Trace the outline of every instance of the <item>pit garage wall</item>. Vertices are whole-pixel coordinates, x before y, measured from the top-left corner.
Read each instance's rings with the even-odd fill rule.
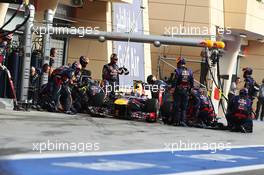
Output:
[[[263,15],[264,9],[264,3],[259,2],[256,0],[224,0],[225,16],[225,25],[235,29],[240,29],[245,30],[240,33],[244,33],[245,31],[249,31],[259,35],[264,35],[264,29],[263,31],[264,25],[264,19]]]
[[[264,77],[264,44],[257,41],[249,41],[249,45],[246,48],[245,57],[242,57],[240,60],[240,65],[239,76],[243,78],[243,74],[242,69],[245,67],[251,67],[253,70],[253,76],[258,83],[261,84],[261,82]]]
[[[88,69],[92,71],[92,77],[95,79],[101,79],[102,66],[108,62],[108,51],[107,42],[101,43],[96,40],[77,38],[71,38],[69,42],[68,55],[68,64],[78,60],[81,55],[87,56],[90,60],[87,70]],[[108,6],[107,2],[98,2],[100,1],[91,2],[87,1],[84,7],[76,9],[76,19],[74,19],[78,22],[74,25],[77,27],[99,27],[101,31],[107,31],[107,14]]]
[[[184,26],[190,29],[190,34],[197,33],[204,34],[208,33],[211,34],[215,34],[216,26],[224,27],[223,4],[223,0],[172,0],[149,0],[149,13],[150,33],[159,35],[168,34],[172,34],[172,28],[176,27],[180,30],[180,26]],[[201,48],[190,47],[176,46],[172,46],[157,48],[151,45],[152,65],[152,70],[153,74],[157,74],[157,62],[159,54],[169,57],[176,58],[180,56],[183,56],[187,58],[197,60],[201,60],[200,56]],[[188,63],[187,66],[192,68],[196,79],[199,80],[200,72],[200,64],[194,63]],[[169,76],[173,69],[167,66],[162,64],[163,72],[164,75]],[[175,61],[168,61],[171,63],[175,65]]]
[[[86,40],[79,38],[72,38],[69,42],[68,59],[68,63],[72,63],[72,62],[77,60],[82,55],[88,56],[90,58],[90,62],[87,68],[92,71],[92,77],[96,79],[101,79],[101,73],[103,65],[110,61],[110,56],[113,51],[113,46],[112,41],[108,41],[101,43],[96,40]],[[76,26],[80,26],[99,27],[101,31],[105,31],[112,32],[112,18],[113,14],[112,8],[112,4],[110,1],[106,2],[101,2],[97,1],[91,2],[87,1],[87,2],[83,8],[77,10],[76,17],[77,22]],[[151,67],[150,44],[144,44],[144,70],[143,74],[144,74],[146,80],[146,76],[151,74]],[[142,3],[145,8],[143,12],[143,22],[144,34],[149,34],[149,25],[148,0],[143,0]],[[112,2],[119,2],[119,1],[114,1]],[[126,1],[120,1],[121,3]]]
[[[132,85],[134,80],[139,80],[146,81],[147,76],[151,74],[151,65],[150,48],[150,44],[139,43],[127,42],[113,41],[113,50],[118,54],[119,58],[119,62],[120,66],[125,65],[129,69],[130,73],[129,75],[120,77],[120,84],[127,85]],[[133,0],[133,4],[129,4],[113,3],[113,22],[113,31],[124,32],[130,31],[133,27],[133,34],[142,34],[149,35],[149,25],[148,4],[148,0]],[[129,52],[126,54],[127,47]],[[144,9],[141,8],[143,5]]]
[[[144,44],[140,43],[117,41],[113,41],[113,47],[114,51],[119,57],[118,63],[120,67],[124,66],[130,71],[129,75],[124,75],[120,76],[120,85],[128,86],[129,85],[133,85],[133,80],[140,80],[144,81]],[[121,32],[123,33],[131,31],[134,34],[143,34],[143,16],[141,7],[143,2],[140,0],[133,0],[133,4],[117,3],[113,3],[113,22],[113,32]]]
[[[224,0],[225,10],[225,25],[230,27],[233,29],[239,29],[238,32],[247,34],[249,38],[245,38],[250,40],[248,45],[244,51],[245,57],[240,59],[240,65],[239,76],[242,77],[242,68],[250,66],[254,69],[253,75],[257,82],[261,84],[261,81],[264,77],[264,44],[255,40],[259,39],[263,39],[264,33],[264,18],[263,14],[264,10],[264,4],[255,0]]]
[[[151,50],[151,45],[153,44],[144,44],[144,58],[145,58],[144,62],[144,66],[145,82],[147,78],[147,76],[152,74],[152,67]],[[149,0],[143,0],[142,2],[142,6],[146,9],[143,10],[143,28],[145,36],[150,34],[149,17],[149,5],[148,7]]]
[[[232,75],[233,75],[236,69],[237,65],[237,57],[238,57],[242,41],[240,37],[241,36],[233,36],[233,40],[231,41],[225,41],[226,47],[225,46],[225,51],[222,58],[221,58],[219,62],[220,68],[220,74],[223,75],[229,75],[229,80],[225,80],[224,82],[222,79],[224,85],[223,88],[224,94],[227,98],[230,88],[232,79]]]

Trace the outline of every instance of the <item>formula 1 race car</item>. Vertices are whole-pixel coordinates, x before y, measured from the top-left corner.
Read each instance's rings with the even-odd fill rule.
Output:
[[[144,97],[128,96],[124,96],[120,98],[119,98],[114,101],[113,115],[117,118],[129,119],[133,120],[134,119],[144,120],[148,122],[156,122],[158,117],[158,101],[155,99],[148,99]]]
[[[97,93],[92,93],[94,101],[97,101],[97,104],[92,104],[90,103],[88,108],[91,115],[93,116],[112,117],[121,119],[136,120],[143,120],[149,122],[156,122],[158,118],[158,114],[159,108],[158,100],[154,99],[150,99],[146,96],[144,95],[140,95],[136,93],[131,93],[127,94],[121,93],[116,93],[115,97],[110,98],[107,95],[105,99],[99,98],[99,97]]]

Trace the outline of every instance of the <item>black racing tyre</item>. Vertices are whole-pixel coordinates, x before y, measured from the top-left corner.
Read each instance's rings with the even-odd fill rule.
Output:
[[[171,113],[171,109],[172,103],[168,101],[167,101],[163,103],[160,110],[161,112],[162,117],[167,117],[165,118],[170,117]]]
[[[247,133],[252,133],[253,131],[253,124],[252,120],[250,121],[245,122],[242,126],[244,130],[241,131]]]
[[[216,127],[221,130],[225,130],[225,127],[223,123],[218,123],[217,122]]]
[[[171,108],[173,104],[171,104],[173,103],[169,101],[165,101],[161,106],[160,110],[160,114],[162,118],[162,120],[164,123],[165,124],[171,124],[172,120],[171,115],[171,109],[173,108]]]
[[[157,117],[154,119],[146,118],[146,122],[150,123],[154,123],[157,122]]]
[[[76,101],[73,105],[73,106],[79,114],[80,113],[82,112],[82,106],[80,102],[78,101]]]
[[[93,117],[98,117],[98,114],[92,113],[90,113],[90,116]]]
[[[94,106],[99,107],[103,106],[104,102],[105,95],[103,92],[99,93],[98,93],[92,96],[91,95],[89,100],[90,102],[90,106]]]
[[[148,99],[147,101],[146,99],[145,106],[145,112],[149,113],[153,112],[157,113],[158,111],[158,100],[156,99]]]

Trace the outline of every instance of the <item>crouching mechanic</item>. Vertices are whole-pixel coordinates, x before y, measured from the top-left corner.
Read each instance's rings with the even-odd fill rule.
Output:
[[[173,89],[174,87],[174,100],[172,116],[173,120],[173,125],[187,126],[186,121],[186,113],[189,99],[189,95],[190,91],[194,84],[193,72],[185,66],[186,62],[184,58],[180,56],[177,60],[177,68],[175,71],[175,75],[174,80],[172,86]]]
[[[198,87],[194,87],[191,92],[192,102],[189,106],[192,108],[191,112],[188,114],[193,117],[193,119],[195,122],[203,127],[210,126],[214,120],[214,119],[216,116],[213,106],[208,96],[206,95],[205,94],[204,90]]]
[[[68,114],[72,115],[76,113],[74,109],[72,107],[72,99],[71,94],[70,83],[71,85],[79,73],[81,68],[81,65],[76,62],[74,62],[71,67],[65,66],[63,66],[54,70],[51,76],[49,84],[52,94],[52,99],[54,103],[55,107],[55,111],[58,112],[61,105],[61,101],[63,104],[63,109],[66,114]]]
[[[74,107],[78,113],[86,113],[88,110],[88,106],[89,98],[87,92],[89,83],[92,82],[91,73],[91,71],[86,69],[87,66],[89,62],[89,58],[85,57],[86,56],[81,56],[79,59],[79,63],[81,64],[81,68],[80,73],[78,78],[77,76],[77,84],[72,88],[72,92],[73,104]]]
[[[238,96],[236,96],[229,102],[227,118],[228,124],[228,126],[231,131],[235,131],[240,132],[249,133],[253,132],[253,122],[251,117],[252,111],[252,101],[249,97],[248,99],[248,89],[244,88],[242,89],[241,89]]]

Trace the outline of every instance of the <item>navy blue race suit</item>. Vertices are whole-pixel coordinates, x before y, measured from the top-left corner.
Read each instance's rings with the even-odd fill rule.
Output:
[[[213,107],[209,98],[209,97],[202,94],[201,93],[199,97],[200,101],[200,105],[198,117],[198,120],[207,125],[210,125],[216,115],[215,114]]]
[[[83,68],[80,70],[80,76],[79,83],[84,84],[88,84],[86,83],[90,80],[88,79],[91,79],[91,71],[89,70],[87,70]]]
[[[102,73],[102,77],[104,81],[106,86],[108,87],[108,91],[111,91],[112,95],[117,89],[118,91],[119,81],[119,69],[118,65],[113,63],[109,63],[109,64],[104,65]]]
[[[60,101],[61,99],[64,104],[64,110],[65,112],[69,112],[71,110],[72,104],[71,91],[69,86],[71,82],[74,75],[75,70],[70,67],[66,66],[62,66],[62,67],[55,69],[52,74],[50,78],[49,83],[50,92],[52,92],[52,100],[54,101],[55,105],[55,110],[58,110],[59,105],[61,101]]]
[[[35,70],[37,71],[36,72],[33,76],[31,73],[30,77],[29,86],[29,91],[28,98],[29,100],[33,100],[33,104],[38,100],[37,98],[38,94],[38,90],[40,87],[40,81],[41,77],[43,74],[43,70],[39,68]]]
[[[253,131],[253,124],[251,116],[252,112],[252,100],[246,96],[235,96],[229,103],[227,118],[229,128],[234,131],[251,132]]]
[[[72,90],[73,103],[75,109],[80,113],[87,112],[88,108],[89,98],[87,92],[89,84],[90,83],[92,82],[91,76],[91,72],[90,70],[82,69],[80,71],[80,76],[77,80],[77,86],[74,86]]]
[[[210,124],[215,116],[216,116],[212,105],[210,100],[208,96],[205,95],[197,89],[193,89],[191,92],[191,97],[189,107],[189,111],[188,111],[190,118],[200,123],[202,122],[203,123],[207,125],[211,125]]]
[[[197,120],[199,112],[200,107],[200,103],[201,103],[199,96],[200,98],[200,91],[198,89],[194,89],[194,87],[191,91],[190,96],[188,97],[190,97],[188,105],[188,120],[195,121],[193,120]]]
[[[173,120],[174,124],[179,124],[183,122],[184,124],[186,121],[186,113],[189,99],[189,95],[190,91],[194,84],[193,72],[189,69],[184,66],[179,66],[175,71],[175,76],[174,81],[172,87],[175,88],[174,96],[173,115]]]
[[[249,75],[247,76],[246,76],[244,81],[245,81],[244,89],[245,88],[249,89],[248,90],[248,94],[252,101],[252,104],[255,97],[256,97],[258,90],[257,91],[256,87],[260,87],[259,86],[253,78]]]

